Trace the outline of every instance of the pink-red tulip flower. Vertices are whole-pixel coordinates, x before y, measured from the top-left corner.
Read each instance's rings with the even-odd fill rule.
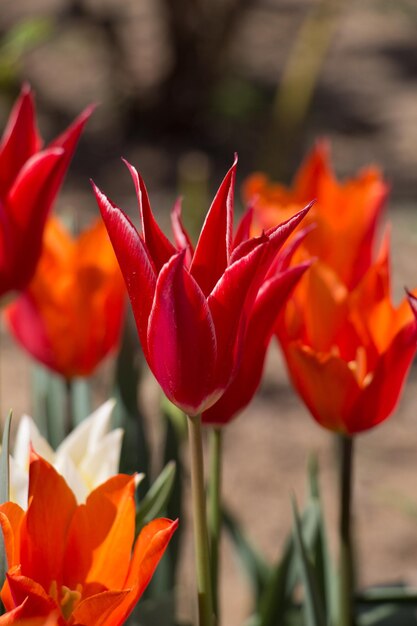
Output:
[[[66,131],[49,144],[47,148],[42,149],[42,141],[36,126],[34,103],[32,93],[25,85],[12,111],[0,143],[0,297],[11,291],[22,290],[28,283],[34,274],[41,251],[43,231],[49,211],[62,183],[82,130],[92,111],[92,107],[87,108]]]
[[[283,242],[302,219],[307,210],[303,210],[285,223],[255,238],[248,239],[248,219],[244,220],[233,241],[233,192],[236,164],[236,160],[222,183],[208,212],[195,249],[191,247],[190,239],[181,223],[178,204],[173,213],[175,246],[164,235],[154,219],[143,180],[132,166],[128,166],[136,188],[142,223],[141,235],[124,213],[95,187],[96,198],[105,222],[127,285],[144,354],[152,371],[169,399],[191,416],[207,409],[218,400],[236,375],[242,352],[244,338],[251,309],[268,270]]]
[[[27,511],[23,511],[17,504],[10,502],[0,505],[0,522],[3,533],[8,567],[7,578],[1,591],[1,599],[7,612],[0,618],[0,625],[19,624],[25,619],[45,618],[45,624],[56,623],[60,626],[122,626],[147,586],[177,526],[177,522],[162,518],[153,521],[144,527],[135,542],[135,477],[118,474],[95,489],[88,497],[85,504],[77,505],[76,498],[61,475],[43,459],[32,453],[29,474],[29,495]],[[55,623],[53,615],[59,616]]]

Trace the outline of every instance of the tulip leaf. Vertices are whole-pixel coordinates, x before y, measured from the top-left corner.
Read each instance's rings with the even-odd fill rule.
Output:
[[[293,497],[292,502],[294,525],[294,541],[299,561],[300,571],[304,589],[304,604],[305,620],[306,626],[326,626],[324,611],[318,591],[313,569],[302,533],[302,526],[295,500]]]
[[[92,411],[91,400],[91,389],[89,381],[87,378],[77,378],[73,380],[71,387],[71,399],[74,427],[80,424],[84,419],[90,415]]]
[[[363,604],[370,604],[391,603],[407,605],[417,605],[417,590],[404,587],[375,587],[356,593],[355,596],[356,601]]]
[[[144,525],[159,515],[165,508],[170,497],[174,482],[176,471],[175,462],[171,461],[166,465],[145,496],[141,501],[138,508],[136,516],[136,531],[139,532]]]
[[[338,612],[338,580],[330,554],[327,535],[322,508],[320,495],[319,476],[319,470],[316,456],[312,456],[309,463],[309,472],[308,470],[310,501],[317,507],[318,521],[317,535],[311,549],[318,588],[321,596],[321,600],[329,623],[336,623]]]
[[[292,596],[299,577],[299,569],[293,534],[291,533],[286,542],[281,558],[273,569],[265,587],[259,605],[259,613],[260,617],[259,626],[275,626],[283,621],[283,616],[288,614],[292,606]],[[319,513],[317,502],[311,501],[303,513],[301,521],[303,540],[306,546],[310,549],[316,542],[319,524]]]
[[[252,587],[256,600],[257,605],[270,574],[269,567],[264,560],[261,554],[257,552],[243,532],[239,524],[230,511],[223,509],[222,515],[222,519],[225,529],[233,543],[239,558],[243,565]]]
[[[10,412],[6,420],[2,437],[2,446],[0,456],[0,504],[8,502],[10,498],[10,467],[9,458],[10,436],[10,430],[12,417],[12,413]],[[3,535],[0,531],[0,586],[2,587],[6,577],[7,567],[7,561]],[[4,613],[2,604],[0,600],[0,614]]]
[[[374,626],[375,624],[379,624],[383,622],[385,626],[388,626],[386,619],[394,615],[398,612],[398,607],[394,604],[385,604],[376,607],[358,616],[356,619],[357,626]],[[395,620],[395,624],[399,623],[401,624],[404,622]]]

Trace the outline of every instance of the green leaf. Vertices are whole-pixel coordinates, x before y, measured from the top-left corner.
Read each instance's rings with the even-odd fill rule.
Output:
[[[319,592],[321,597],[321,601],[324,608],[328,623],[333,624],[337,622],[338,608],[338,579],[330,554],[327,534],[321,502],[320,494],[319,475],[319,471],[317,457],[314,455],[310,458],[308,471],[309,483],[309,492],[310,502],[317,506],[318,520],[317,536],[310,550],[313,560]]]
[[[302,528],[295,500],[293,497],[292,502],[294,525],[294,541],[299,560],[300,572],[305,594],[304,599],[304,606],[306,622],[306,626],[326,626],[323,607],[321,603],[315,579],[311,562],[310,562],[302,532]]]
[[[282,623],[284,615],[287,615],[292,603],[292,596],[299,577],[298,557],[295,548],[292,532],[287,539],[281,558],[272,570],[259,603],[259,626],[275,626]],[[309,550],[315,544],[318,532],[319,509],[316,501],[311,501],[303,513],[301,522],[304,541]]]
[[[225,529],[232,541],[236,550],[237,554],[243,565],[245,572],[248,576],[256,601],[257,606],[264,589],[270,573],[269,567],[266,563],[262,556],[251,544],[248,538],[246,537],[239,524],[230,511],[223,509],[222,514],[222,519]]]
[[[374,624],[378,624],[381,622],[385,622],[386,619],[394,615],[398,611],[398,607],[393,604],[383,604],[385,605],[378,606],[364,613],[356,618],[357,622],[357,626],[374,626]],[[395,622],[396,623],[401,624],[401,621]]]
[[[375,587],[356,593],[355,596],[356,602],[364,604],[370,604],[391,603],[407,605],[408,604],[417,605],[417,590],[404,587]]]
[[[11,410],[5,422],[2,439],[2,446],[0,456],[0,504],[8,502],[10,498],[10,470],[9,457],[10,435],[10,431],[12,416]],[[0,585],[2,587],[6,577],[7,567],[7,561],[3,535],[0,531]],[[2,604],[0,600],[0,614],[4,613]]]
[[[176,469],[175,462],[171,461],[166,465],[145,496],[141,501],[136,514],[136,529],[138,533],[142,527],[160,514],[165,508],[170,497],[175,477]]]
[[[33,417],[41,432],[55,450],[65,437],[66,432],[66,409],[67,405],[65,381],[61,377],[51,372],[42,366],[35,364],[33,370],[33,400],[34,412]]]
[[[81,423],[84,419],[90,415],[92,411],[91,400],[91,389],[89,381],[87,378],[77,378],[72,381],[71,390],[71,398],[74,427]]]

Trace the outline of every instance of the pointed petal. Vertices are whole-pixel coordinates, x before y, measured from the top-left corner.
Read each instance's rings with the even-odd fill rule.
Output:
[[[20,575],[20,568],[18,567],[7,573],[7,581],[10,591],[10,595],[13,600],[13,606],[8,608],[23,607],[19,613],[19,617],[26,618],[33,617],[48,616],[58,608],[52,598],[48,596],[43,587],[36,581],[26,576]]]
[[[373,427],[388,418],[394,410],[398,402],[406,380],[406,376],[415,355],[417,346],[417,320],[413,319],[410,323],[406,324],[397,334],[386,351],[379,358],[370,383],[365,388],[356,406],[349,415],[349,420],[345,423],[349,434],[354,434]]]
[[[142,346],[145,356],[148,360],[147,332],[148,320],[152,306],[156,283],[156,275],[154,266],[147,249],[135,228],[127,216],[115,205],[93,184],[94,193],[114,249],[126,283]]]
[[[178,525],[178,520],[172,521],[168,519],[161,518],[152,521],[143,528],[139,535],[135,545],[130,568],[125,584],[131,591],[112,618],[117,619],[114,624],[124,623],[127,617],[144,592],[150,581],[156,568],[166,549],[172,536]],[[114,626],[112,622],[105,626]]]
[[[88,497],[84,506],[79,506],[75,513],[69,530],[63,567],[65,584],[72,589],[81,581],[99,583],[109,589],[122,589],[128,572],[135,529],[135,504],[134,500],[135,484],[135,476],[117,475],[95,489]]]
[[[171,221],[176,245],[179,250],[186,249],[186,266],[189,267],[194,253],[194,249],[189,236],[183,225],[181,217],[181,198],[178,198],[173,207],[171,214]]]
[[[5,272],[6,276],[0,278],[0,289],[3,289],[3,281],[9,281],[8,288],[22,289],[33,276],[41,250],[43,231],[48,213],[54,197],[53,188],[59,173],[60,165],[64,156],[62,149],[55,148],[38,153],[29,159],[21,170],[7,196],[5,204],[6,223],[5,239],[2,243],[1,264],[0,274]]]
[[[253,206],[249,206],[239,222],[233,243],[233,250],[240,244],[250,238],[250,235],[253,218],[254,211]]]
[[[106,591],[89,597],[79,603],[72,613],[72,623],[99,626],[121,626],[125,621],[128,615],[120,608],[125,599],[129,596],[130,590],[121,590],[119,591]]]
[[[22,88],[21,93],[10,114],[9,119],[0,144],[0,198],[4,199],[8,190],[16,178],[20,170],[28,159],[36,153],[40,148],[42,143],[36,125],[33,97],[30,89],[27,85]]]
[[[240,351],[242,347],[242,339],[250,308],[256,296],[257,287],[254,291],[253,283],[263,256],[265,243],[256,247],[245,256],[236,261],[228,267],[209,296],[208,303],[213,319],[216,333],[218,348],[218,359],[217,368],[218,384],[224,388],[230,383],[238,364]]]
[[[295,267],[271,279],[264,284],[257,298],[249,320],[242,352],[242,358],[235,377],[224,393],[215,404],[202,414],[203,424],[224,424],[228,422],[249,404],[255,393],[260,383],[266,352],[273,333],[275,324],[283,305],[301,276],[309,266],[310,262]]]
[[[233,208],[234,186],[237,161],[236,155],[233,164],[220,186],[207,215],[197,244],[190,271],[202,290],[206,297],[212,290],[228,265],[232,249],[233,223]]]
[[[62,584],[62,576],[65,548],[69,528],[76,506],[75,497],[63,478],[58,474],[54,468],[43,459],[32,452],[29,482],[29,505],[23,524],[21,534],[21,560],[22,570],[28,576],[41,584],[47,590],[52,580],[56,580],[58,585]]]
[[[155,220],[151,209],[146,187],[142,178],[134,167],[125,160],[123,160],[128,168],[134,183],[140,211],[141,217],[144,240],[158,274],[162,267],[177,251],[161,230]]]
[[[163,267],[158,278],[153,307],[149,318],[148,335],[149,359],[151,369],[169,399],[191,415],[198,413],[214,391],[214,374],[217,356],[216,334],[212,317],[205,298],[197,283],[183,266],[185,251],[181,251]]]
[[[18,505],[13,502],[8,502],[0,505],[0,523],[4,539],[8,569],[18,564],[20,559],[20,530],[24,515],[23,509]]]

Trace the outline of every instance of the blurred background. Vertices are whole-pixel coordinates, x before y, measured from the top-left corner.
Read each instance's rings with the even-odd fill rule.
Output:
[[[124,156],[138,168],[146,181],[155,213],[167,225],[170,208],[179,192],[184,194],[186,222],[196,224],[237,151],[239,155],[237,205],[241,183],[249,173],[261,169],[277,180],[289,182],[304,155],[318,137],[329,137],[336,174],[345,178],[371,162],[380,166],[392,188],[388,211],[392,226],[395,294],[401,298],[403,286],[417,287],[417,7],[414,0],[175,0],[0,0],[0,129],[24,80],[35,90],[41,133],[49,141],[91,101],[99,104],[83,136],[56,206],[58,212],[73,212],[83,224],[98,214],[88,181],[90,177],[118,204],[134,215],[136,202],[129,176],[119,157]],[[277,350],[272,349],[263,386],[256,400],[227,430],[225,440],[225,498],[255,542],[273,559],[279,554],[290,523],[289,494],[293,489],[302,500],[308,451],[318,451],[329,521],[335,519],[333,453],[329,435],[315,425],[291,390]],[[378,429],[359,438],[357,471],[356,516],[363,584],[406,580],[417,585],[417,493],[415,489],[417,425],[417,378],[414,370],[397,414]],[[0,369],[1,411],[13,408],[16,415],[30,411],[31,364],[2,331]],[[241,623],[247,609],[245,583],[224,542],[223,620],[229,626]],[[191,547],[186,534],[180,606],[185,615],[191,611],[186,589],[192,582]],[[111,364],[106,364],[95,378],[96,390],[99,394]],[[155,396],[155,387],[149,378],[145,404]]]

